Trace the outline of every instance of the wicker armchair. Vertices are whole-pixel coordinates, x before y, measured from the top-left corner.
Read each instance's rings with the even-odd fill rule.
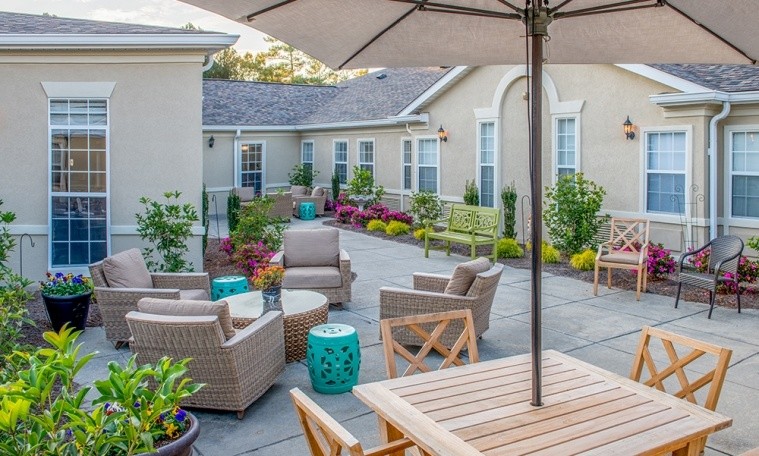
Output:
[[[272,199],[275,202],[269,211],[268,216],[274,218],[281,218],[290,221],[293,209],[293,194],[289,192],[280,193],[276,192],[274,193],[267,193],[266,196]],[[253,187],[235,187],[234,192],[240,199],[240,203],[241,209],[250,204],[251,201],[257,196]]]
[[[299,217],[300,211],[300,204],[306,202],[312,202],[315,206],[315,212],[317,216],[323,216],[324,214],[327,197],[327,193],[323,188],[318,186],[314,188],[310,194],[296,194],[296,192],[302,192],[298,189],[302,187],[293,186],[291,190],[293,195],[293,203],[294,201],[292,212],[294,216]]]
[[[495,294],[503,269],[503,264],[496,264],[486,271],[478,274],[465,296],[444,293],[452,277],[434,274],[413,273],[413,290],[384,287],[380,288],[380,320],[415,315],[470,309],[473,317],[475,333],[478,338],[488,329],[491,309]],[[420,339],[408,330],[400,328],[394,332],[395,340],[402,345],[419,345]],[[454,344],[461,333],[461,328],[452,325],[440,339],[443,344],[450,347]]]
[[[190,397],[185,399],[182,404],[191,407],[236,411],[238,419],[242,419],[245,409],[269,389],[284,370],[285,364],[285,354],[282,312],[268,312],[231,338],[226,339],[218,316],[189,316],[161,315],[132,311],[125,316],[133,336],[130,347],[140,364],[157,362],[161,357],[168,356],[178,360],[190,357],[188,377],[197,383],[205,383],[204,387]]]
[[[137,302],[144,297],[171,299],[208,299],[210,295],[210,282],[208,273],[149,273],[152,283],[152,287],[130,288],[119,288],[113,287],[109,284],[103,269],[104,260],[88,266],[93,281],[96,300],[101,313],[107,340],[113,342],[118,348],[130,339],[131,333],[125,319],[125,315],[129,312],[137,309]]]

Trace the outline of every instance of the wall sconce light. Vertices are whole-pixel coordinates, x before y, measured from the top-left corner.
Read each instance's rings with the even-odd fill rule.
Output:
[[[448,138],[447,136],[447,132],[441,125],[437,132],[438,134],[438,138],[443,142],[447,142]]]
[[[213,135],[209,138],[208,143],[209,148],[213,148],[215,141],[215,139]]]
[[[633,123],[630,120],[628,115],[626,120],[623,124],[624,132],[626,136],[626,139],[631,140],[635,138],[634,127]]]

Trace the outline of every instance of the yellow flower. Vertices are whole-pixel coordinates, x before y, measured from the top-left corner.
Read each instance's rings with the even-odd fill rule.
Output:
[[[172,423],[169,423],[165,425],[166,431],[166,435],[167,435],[172,439],[176,438],[179,434],[179,430],[177,426]]]

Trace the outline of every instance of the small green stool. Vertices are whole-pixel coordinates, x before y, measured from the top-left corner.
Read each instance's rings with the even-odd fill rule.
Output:
[[[317,392],[325,394],[335,394],[348,392],[357,384],[361,359],[358,335],[355,329],[349,325],[339,324],[324,324],[313,327],[308,333],[307,361],[308,369],[312,385]]]
[[[299,204],[299,218],[302,220],[314,220],[316,215],[315,210],[315,203],[311,202],[304,202]]]
[[[211,300],[216,301],[225,297],[248,292],[249,291],[247,279],[243,276],[222,276],[212,280],[212,287]]]

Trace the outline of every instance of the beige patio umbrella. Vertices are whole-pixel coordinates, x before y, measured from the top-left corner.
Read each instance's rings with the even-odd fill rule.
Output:
[[[549,63],[683,63],[754,64],[759,56],[759,43],[754,30],[759,21],[759,1],[753,0],[544,0],[180,0],[250,26],[304,51],[334,68],[395,67],[514,64],[525,63],[528,46],[530,50],[531,99],[530,161],[533,203],[531,302],[532,311],[533,405],[541,405],[541,252],[542,230],[541,123],[542,67],[545,58]]]

